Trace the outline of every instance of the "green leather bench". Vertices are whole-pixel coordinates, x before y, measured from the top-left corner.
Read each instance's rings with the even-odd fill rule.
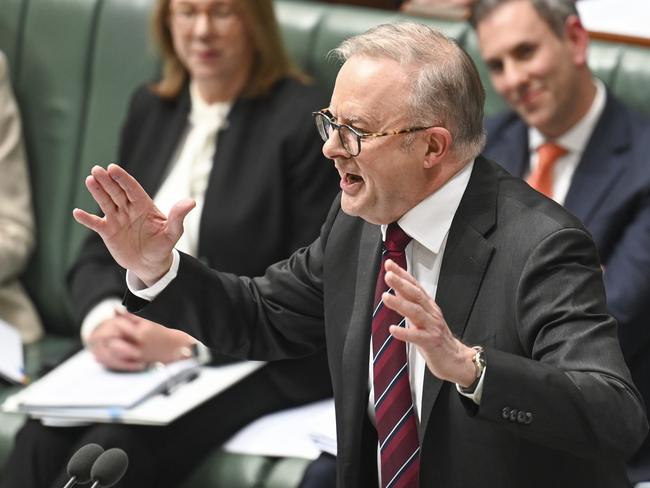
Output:
[[[36,375],[44,363],[53,362],[71,349],[77,339],[77,330],[71,319],[64,281],[66,271],[75,256],[85,231],[72,220],[71,213],[73,207],[93,208],[83,181],[93,163],[105,164],[114,160],[119,128],[131,92],[137,84],[155,77],[160,66],[148,41],[147,21],[152,0],[3,0],[0,10],[0,47],[9,58],[14,86],[23,116],[24,129],[32,176],[38,228],[38,246],[24,279],[46,324],[47,338],[26,349],[29,371]],[[327,58],[327,53],[346,37],[361,32],[374,25],[408,18],[396,12],[296,0],[276,0],[277,11],[286,43],[295,61],[326,89],[330,90],[339,67]],[[216,449],[183,488],[219,486],[236,487],[294,487],[307,464],[306,460],[234,455]],[[639,110],[650,115],[650,49],[616,43],[592,42],[589,61],[595,72],[616,94]],[[438,28],[459,41],[478,63],[488,90],[486,112],[490,114],[503,109],[504,105],[487,82],[485,67],[479,60],[476,38],[466,23],[427,19],[419,19]],[[15,432],[24,419],[0,413],[0,465],[4,462]],[[0,388],[0,401],[16,388]]]

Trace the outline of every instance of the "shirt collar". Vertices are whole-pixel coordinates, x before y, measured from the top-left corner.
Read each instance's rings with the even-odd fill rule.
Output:
[[[438,254],[451,225],[454,216],[467,186],[474,166],[474,162],[470,162],[440,188],[422,201],[398,220],[398,224],[406,233],[423,246],[433,253]],[[387,225],[381,225],[382,239],[385,241]]]
[[[191,109],[189,119],[194,126],[198,126],[205,127],[213,130],[222,126],[232,105],[232,101],[222,102],[217,102],[210,104],[206,102],[200,95],[195,82],[190,82],[189,91],[190,91]]]
[[[606,98],[606,90],[603,82],[594,77],[594,83],[596,87],[596,94],[590,108],[583,118],[555,141],[570,152],[579,154],[583,152],[587,144],[593,130],[604,109]],[[542,143],[546,141],[546,137],[535,128],[529,127],[529,149],[531,153],[535,152]]]

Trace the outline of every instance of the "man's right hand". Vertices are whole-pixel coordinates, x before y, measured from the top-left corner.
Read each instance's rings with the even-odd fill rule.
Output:
[[[85,181],[86,186],[104,214],[102,218],[77,208],[73,210],[73,216],[78,222],[99,234],[113,257],[119,265],[134,272],[147,286],[152,285],[168,271],[172,262],[172,251],[183,231],[183,219],[196,206],[193,199],[182,200],[173,206],[167,217],[155,205],[153,201],[136,180],[123,169],[114,163],[105,169],[95,165]]]

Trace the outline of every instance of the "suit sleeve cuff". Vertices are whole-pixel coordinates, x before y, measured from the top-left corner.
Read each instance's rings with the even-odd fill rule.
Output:
[[[152,286],[148,287],[131,271],[127,269],[126,278],[127,287],[132,294],[146,301],[153,301],[169,284],[177,276],[180,260],[180,256],[178,251],[175,248],[172,252],[173,258],[172,264],[168,272],[164,275],[155,283]]]

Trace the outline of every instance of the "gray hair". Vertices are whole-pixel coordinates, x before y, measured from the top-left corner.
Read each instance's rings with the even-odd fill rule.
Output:
[[[477,0],[473,6],[472,13],[469,20],[472,26],[476,29],[478,24],[500,6],[506,3],[514,1],[528,1],[550,28],[555,35],[559,38],[563,38],[566,19],[571,15],[579,17],[575,0]]]
[[[347,39],[329,54],[344,62],[354,56],[391,59],[413,71],[411,91],[407,98],[409,114],[413,124],[422,126],[439,125],[446,127],[452,135],[452,148],[460,160],[469,161],[479,154],[485,143],[485,131],[483,125],[483,110],[485,94],[478,72],[472,60],[458,44],[434,28],[411,22],[378,25],[362,34]]]

